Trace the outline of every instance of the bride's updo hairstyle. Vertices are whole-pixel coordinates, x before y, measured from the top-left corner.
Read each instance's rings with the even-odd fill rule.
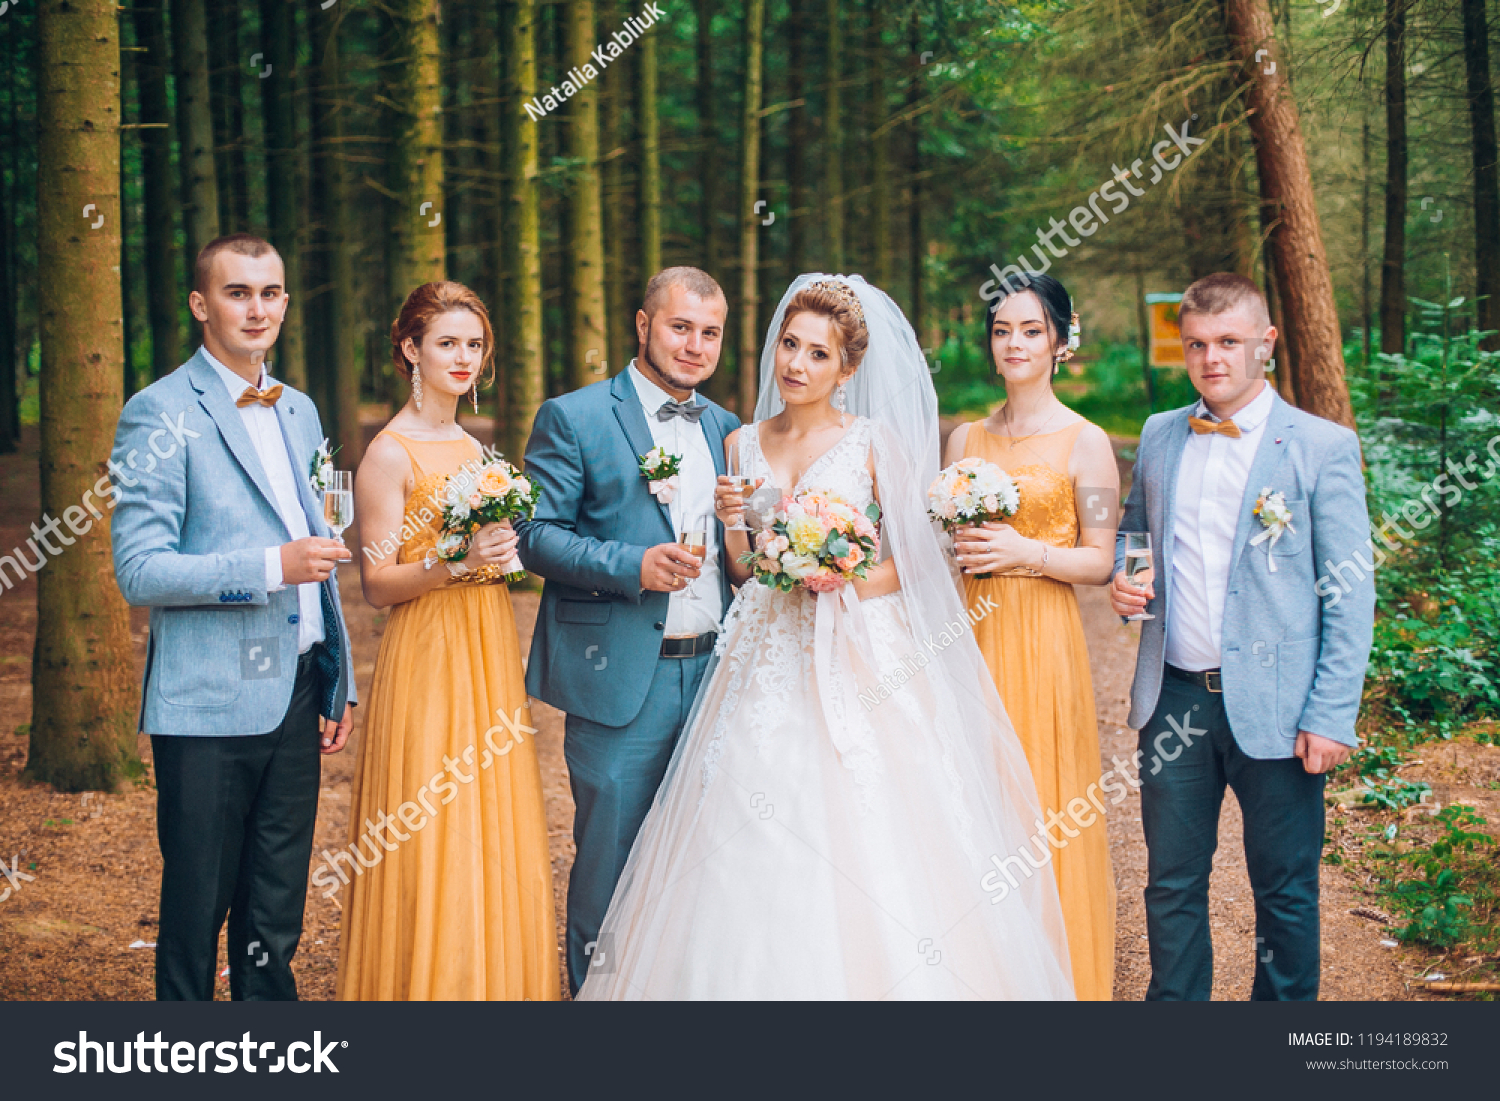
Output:
[[[1029,291],[1035,295],[1042,305],[1055,353],[1059,346],[1068,342],[1072,317],[1072,299],[1060,281],[1046,274],[1026,274],[1027,284],[1011,292],[1016,295],[1023,294]],[[993,359],[991,348],[991,334],[994,323],[992,314],[984,335],[983,342],[987,354]],[[993,309],[996,314],[1006,298],[1000,298]]]
[[[495,341],[487,309],[478,295],[465,285],[451,280],[425,283],[409,293],[391,327],[390,333],[393,361],[399,375],[410,382],[414,367],[401,348],[408,337],[419,347],[434,319],[446,313],[466,310],[479,318],[484,336],[484,357],[479,374],[480,383],[487,386],[494,377],[494,357]]]
[[[788,325],[795,315],[806,312],[829,318],[833,323],[838,335],[838,348],[844,368],[855,369],[860,365],[867,350],[869,337],[862,310],[855,292],[848,285],[832,280],[824,280],[807,286],[797,292],[787,304],[780,331],[778,341],[784,336]]]

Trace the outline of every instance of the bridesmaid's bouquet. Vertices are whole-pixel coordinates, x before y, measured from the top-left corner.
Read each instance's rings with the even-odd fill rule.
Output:
[[[768,517],[766,525],[755,535],[755,549],[740,558],[740,563],[751,568],[758,582],[785,593],[800,585],[814,592],[835,592],[853,578],[865,579],[870,566],[879,556],[879,537],[876,524],[881,514],[878,504],[871,502],[862,513],[836,495],[810,489],[794,496],[784,496]]]
[[[436,557],[445,561],[460,561],[468,554],[474,534],[486,524],[506,520],[529,520],[534,514],[541,490],[506,459],[498,456],[475,468],[467,466],[450,476],[442,500],[442,524],[434,551]],[[510,583],[524,579],[527,575],[518,557],[514,556],[503,564],[503,581]]]
[[[959,460],[941,471],[928,490],[929,514],[951,533],[955,528],[1014,517],[1020,505],[1019,489],[1013,480],[1001,467],[975,456]]]

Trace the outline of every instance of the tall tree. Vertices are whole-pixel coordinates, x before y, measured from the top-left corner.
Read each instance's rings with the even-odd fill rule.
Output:
[[[1387,141],[1387,158],[1385,216],[1380,309],[1381,351],[1390,354],[1403,353],[1405,346],[1406,291],[1405,286],[1406,216],[1408,200],[1408,153],[1406,97],[1406,18],[1411,0],[1386,0],[1386,66],[1385,93]]]
[[[868,18],[868,45],[867,68],[870,88],[869,109],[871,183],[872,193],[873,267],[876,284],[889,293],[894,275],[894,261],[891,232],[892,210],[892,189],[888,134],[885,129],[887,88],[885,79],[886,61],[884,42],[883,0],[870,0]]]
[[[626,175],[628,146],[636,148],[627,136],[626,109],[631,93],[630,50],[610,63],[601,76],[601,171],[602,207],[605,253],[606,315],[608,336],[608,369],[617,371],[627,362],[634,347],[634,326],[629,322],[634,313],[627,304],[639,296],[631,280],[632,254],[630,228],[636,225],[631,216]],[[618,26],[616,18],[624,6],[621,0],[606,0],[600,7],[599,40],[604,41]],[[598,358],[589,367],[597,379],[605,373]]]
[[[135,92],[137,86],[135,48],[130,42],[130,23],[122,18],[117,21],[120,49],[119,70],[120,100],[118,113],[120,145],[119,153],[120,239],[119,267],[122,296],[121,316],[123,353],[122,376],[122,399],[128,401],[138,389],[134,357],[140,284],[133,269],[132,229],[135,213],[132,207],[129,182],[132,175],[131,131],[140,132],[139,100]]]
[[[1286,341],[1295,368],[1294,385],[1302,409],[1353,428],[1353,414],[1344,377],[1340,328],[1329,267],[1317,214],[1311,176],[1298,113],[1266,0],[1226,0],[1227,27],[1237,46],[1248,88],[1249,120],[1259,171],[1262,204],[1279,220],[1271,235],[1277,287],[1288,326]],[[1251,58],[1264,48],[1278,63],[1269,75]]]
[[[1476,290],[1479,329],[1500,331],[1500,163],[1500,153],[1497,149],[1494,88],[1492,84],[1489,59],[1489,36],[1485,0],[1462,0],[1466,89],[1470,112],[1474,207]],[[1500,332],[1485,339],[1485,348],[1500,349]]]
[[[142,178],[145,241],[144,251],[147,311],[151,335],[153,376],[159,379],[183,363],[181,304],[184,296],[176,249],[177,195],[172,186],[172,132],[168,90],[169,61],[164,5],[159,3],[134,8],[133,13],[138,53],[137,70],[141,123]]]
[[[844,185],[842,170],[843,148],[843,124],[841,106],[843,53],[840,24],[840,0],[827,0],[827,90],[825,108],[824,179],[826,224],[825,253],[829,271],[838,272],[844,268],[845,233]]]
[[[568,101],[567,153],[574,165],[569,191],[568,245],[569,343],[566,369],[570,387],[577,389],[598,379],[591,366],[606,357],[603,230],[600,187],[598,86],[597,77],[586,79]],[[591,51],[596,45],[593,0],[567,0],[567,60],[569,69],[583,73],[592,68]]]
[[[638,201],[642,278],[647,279],[662,268],[662,193],[660,151],[660,129],[657,98],[658,71],[656,27],[644,33],[638,45],[636,117],[640,143],[639,192]]]
[[[319,349],[324,373],[325,428],[331,441],[340,447],[340,463],[352,469],[362,454],[362,437],[358,420],[361,335],[359,322],[355,251],[357,246],[356,218],[347,168],[343,160],[349,92],[345,84],[339,36],[346,8],[320,9],[314,15],[313,41],[318,85],[312,116],[317,177],[315,187],[327,203],[321,214],[322,244],[328,280],[320,308],[326,319],[323,331],[326,345]]]
[[[249,232],[250,206],[241,71],[247,60],[240,53],[240,5],[211,3],[207,10],[211,70],[210,74],[211,112],[215,133],[215,166],[219,196],[219,220],[226,232]]]
[[[16,101],[19,94],[18,80],[6,81],[4,92],[5,106],[0,119],[0,213],[0,454],[13,453],[19,445],[20,419],[17,371],[17,230],[16,177],[19,167]],[[15,34],[13,19],[0,26],[0,47],[6,57],[15,58],[12,40]]]
[[[809,122],[810,110],[805,102],[808,84],[805,73],[808,55],[809,0],[789,0],[787,22],[787,97],[788,101],[786,167],[788,190],[788,243],[789,263],[793,272],[800,273],[810,270],[807,235],[809,201],[808,194],[808,167],[811,136]]]
[[[698,171],[701,199],[699,215],[702,239],[702,266],[712,275],[719,279],[720,251],[717,226],[720,137],[717,126],[714,81],[712,28],[713,0],[697,0],[696,53],[697,70],[696,99],[698,126]]]
[[[520,105],[533,99],[537,91],[537,0],[511,0],[506,5],[504,52],[506,57],[507,97],[505,140],[507,191],[505,222],[507,282],[509,288],[506,423],[495,427],[507,455],[520,458],[537,410],[544,399],[545,357],[542,309],[542,265],[538,138],[538,124],[526,115]]]
[[[759,189],[765,0],[745,0],[745,56],[742,122],[741,189],[739,217],[741,269],[738,382],[738,410],[742,420],[751,419],[756,402],[758,353],[757,280],[759,218],[754,208]]]
[[[128,611],[113,577],[108,511],[92,514],[79,505],[103,476],[121,406],[122,366],[120,252],[118,7],[112,0],[42,0],[37,9],[40,62],[38,214],[40,253],[48,258],[39,270],[42,523],[34,545],[56,539],[59,553],[38,568],[37,625],[32,674],[33,712],[26,776],[63,790],[110,789],[143,770],[136,750],[137,683]],[[97,229],[79,213],[89,208],[105,220]]]
[[[219,200],[214,158],[214,130],[210,107],[208,39],[204,0],[171,0],[172,55],[178,122],[179,158],[186,267],[187,278],[191,281],[196,256],[203,246],[219,235]]]
[[[924,280],[926,242],[923,227],[923,167],[921,151],[921,127],[917,109],[920,98],[920,32],[919,11],[914,6],[910,16],[908,65],[910,72],[906,105],[909,146],[908,157],[910,176],[910,204],[908,210],[909,264],[909,319],[920,340],[925,305]]]
[[[270,240],[283,258],[286,290],[292,299],[275,349],[277,374],[299,390],[308,388],[305,324],[307,304],[303,299],[299,182],[302,161],[298,151],[295,106],[297,57],[295,47],[296,10],[292,0],[260,0],[261,42],[270,74],[259,82],[264,129]]]
[[[437,0],[396,0],[391,11],[398,51],[391,90],[395,132],[391,186],[395,199],[394,247],[392,253],[391,296],[397,304],[417,285],[446,278],[445,235],[434,219],[444,212],[444,184],[441,68]]]

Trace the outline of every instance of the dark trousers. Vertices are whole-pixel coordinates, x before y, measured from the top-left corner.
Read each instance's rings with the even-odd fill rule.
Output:
[[[574,830],[575,858],[570,876],[567,906],[567,964],[571,992],[576,995],[590,968],[609,969],[614,946],[596,939],[639,828],[649,810],[686,721],[711,655],[703,654],[691,658],[660,658],[642,709],[629,725],[612,728],[569,714],[565,726],[565,754],[575,806]]]
[[[1232,788],[1242,808],[1246,863],[1254,895],[1257,940],[1252,1000],[1317,1000],[1320,974],[1319,869],[1324,833],[1323,776],[1307,774],[1300,758],[1257,760],[1244,755],[1232,736],[1220,693],[1166,675],[1158,705],[1139,741],[1143,831],[1148,848],[1148,883],[1144,894],[1152,974],[1146,1000],[1209,1000],[1214,974],[1208,910],[1208,888],[1224,786]]]
[[[228,965],[232,1000],[296,1000],[297,994],[290,963],[300,940],[320,783],[319,682],[313,649],[299,659],[296,681],[286,715],[278,729],[262,735],[223,737],[152,736],[158,797],[157,826],[163,864],[156,969],[157,1000],[213,1000],[219,932],[228,913]]]

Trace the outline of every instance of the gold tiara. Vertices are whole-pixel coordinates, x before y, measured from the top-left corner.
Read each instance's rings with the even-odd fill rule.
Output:
[[[828,291],[853,312],[862,328],[866,324],[863,311],[857,295],[850,285],[840,280],[822,280],[809,285],[811,289],[818,289]]]

